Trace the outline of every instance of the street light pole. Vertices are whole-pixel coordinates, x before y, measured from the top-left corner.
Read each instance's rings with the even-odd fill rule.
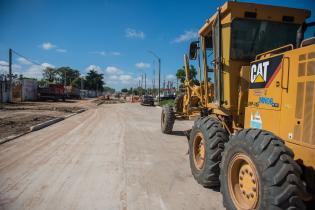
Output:
[[[12,76],[13,78],[12,69],[12,50],[10,47],[9,52],[9,76],[8,74],[9,78],[9,102],[12,102],[12,97],[13,99],[12,94]]]
[[[161,61],[160,57],[156,55],[153,51],[149,50],[148,52],[154,56],[158,61],[158,82],[159,80],[158,85],[158,101],[160,104],[160,85],[161,69]]]
[[[159,82],[158,87],[158,99],[160,105],[160,83],[161,71],[160,66],[161,68],[161,60],[162,59],[158,58],[158,70],[159,74],[158,78]]]

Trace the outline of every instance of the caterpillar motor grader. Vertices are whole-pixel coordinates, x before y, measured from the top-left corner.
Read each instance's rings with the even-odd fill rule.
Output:
[[[177,99],[174,107],[164,107],[161,116],[161,128],[163,133],[171,133],[175,119],[199,116],[195,121],[189,136],[189,157],[192,174],[199,184],[212,188],[220,188],[223,198],[224,206],[228,209],[240,209],[244,210],[255,209],[263,210],[284,209],[304,209],[314,200],[315,180],[315,37],[304,39],[305,30],[315,24],[305,22],[311,13],[307,10],[241,2],[226,2],[223,6],[219,7],[215,13],[200,29],[198,41],[190,43],[189,60],[196,60],[199,65],[200,85],[194,85],[188,76],[189,72],[188,57],[184,56],[186,72],[185,96]],[[209,75],[213,75],[213,84],[208,80]]]

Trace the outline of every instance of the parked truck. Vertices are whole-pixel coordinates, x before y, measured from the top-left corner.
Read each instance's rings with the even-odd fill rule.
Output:
[[[57,84],[50,84],[46,87],[38,87],[38,99],[43,100],[52,100],[57,101],[61,99],[61,100],[65,101],[66,96],[65,93],[65,89],[63,85]]]
[[[65,86],[65,92],[66,98],[73,99],[81,99],[80,89],[72,86]]]

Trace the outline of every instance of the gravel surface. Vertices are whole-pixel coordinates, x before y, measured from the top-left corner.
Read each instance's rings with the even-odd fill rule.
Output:
[[[160,132],[160,117],[161,109],[157,107],[149,107],[126,103],[124,104],[104,104],[43,129],[26,135],[9,142],[0,145],[0,209],[59,209],[78,209],[87,210],[91,209],[116,210],[217,210],[223,210],[221,194],[198,185],[191,174],[187,152],[188,148],[187,139],[182,132],[192,127],[192,121],[176,121],[174,128],[174,135],[165,135]]]

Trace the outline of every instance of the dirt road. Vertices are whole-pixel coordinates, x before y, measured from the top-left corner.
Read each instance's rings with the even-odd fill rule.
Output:
[[[137,104],[115,104],[111,105],[103,105],[36,132],[28,134],[13,141],[0,145],[0,209],[49,209],[53,210],[60,209],[69,210],[73,209],[134,210],[219,210],[223,209],[221,194],[202,187],[195,182],[190,171],[187,152],[187,141],[185,136],[180,136],[181,132],[176,132],[179,135],[165,135],[160,132],[160,109],[155,107],[143,107]],[[175,124],[174,131],[181,131],[190,128],[192,122],[182,121]]]

